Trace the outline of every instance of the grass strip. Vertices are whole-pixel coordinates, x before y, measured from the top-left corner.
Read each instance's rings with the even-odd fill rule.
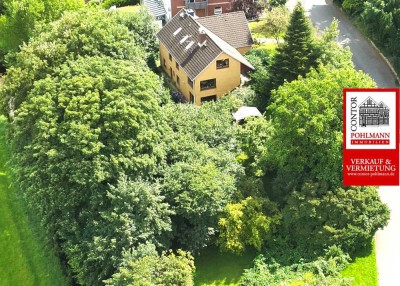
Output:
[[[352,286],[378,286],[378,277],[376,260],[375,247],[375,242],[373,241],[371,247],[367,249],[363,250],[356,254],[356,256],[352,263],[345,269],[341,272],[344,277],[354,277],[354,282],[353,280]]]

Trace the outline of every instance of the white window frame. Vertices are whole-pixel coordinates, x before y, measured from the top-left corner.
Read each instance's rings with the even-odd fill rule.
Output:
[[[217,15],[222,14],[222,7],[215,7],[214,10],[214,14]]]

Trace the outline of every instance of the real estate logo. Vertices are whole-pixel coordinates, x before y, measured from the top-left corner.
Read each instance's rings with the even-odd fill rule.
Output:
[[[399,89],[344,89],[344,142],[343,169],[344,185],[399,185],[399,141],[399,130],[398,126],[399,118],[399,110],[398,106],[399,100]]]
[[[391,135],[395,135],[395,132],[391,133],[390,123],[390,108],[382,100],[378,103],[370,95],[358,105],[358,96],[353,94],[353,95],[350,99],[350,112],[351,116],[350,125],[350,146],[357,145],[390,145],[391,139]]]

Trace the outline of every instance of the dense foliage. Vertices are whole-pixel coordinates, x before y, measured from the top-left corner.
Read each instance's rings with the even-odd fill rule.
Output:
[[[261,255],[255,259],[253,268],[247,269],[242,276],[240,285],[247,286],[306,286],[347,286],[351,285],[351,279],[343,278],[340,273],[348,264],[349,256],[344,253],[335,246],[326,250],[324,254],[314,261],[306,263],[302,262],[296,263],[289,266],[283,266],[278,263],[271,257],[266,258]]]
[[[51,1],[49,0],[3,0],[0,5],[0,63],[4,60],[1,56],[9,52],[18,50],[19,45],[27,41],[31,37],[34,30],[38,25],[48,23],[61,17],[64,11],[72,10],[76,10],[83,7],[84,0]]]
[[[255,104],[262,112],[270,102],[271,90],[276,89],[286,81],[289,82],[296,79],[299,76],[305,76],[308,71],[312,68],[316,68],[319,64],[329,65],[333,68],[353,67],[349,48],[343,49],[335,42],[339,33],[338,26],[338,21],[333,21],[330,27],[324,30],[322,34],[318,37],[314,34],[310,23],[304,14],[304,11],[300,5],[297,5],[292,15],[285,37],[285,42],[278,46],[276,53],[272,56],[263,50],[254,50],[249,52],[246,56],[249,61],[255,66],[256,70],[250,74],[251,80],[249,84],[256,93],[256,99]],[[282,21],[272,18],[275,21],[280,22]]]
[[[124,16],[127,14],[110,14],[106,12],[83,11],[78,13],[67,13],[59,20],[39,30],[38,34],[29,44],[21,47],[21,52],[16,55],[12,61],[13,66],[8,69],[5,79],[5,87],[2,92],[1,103],[2,112],[6,114],[8,110],[12,111],[19,108],[20,103],[24,101],[29,91],[33,86],[34,82],[45,77],[50,74],[68,59],[75,59],[80,56],[95,56],[100,55],[109,56],[116,59],[130,60],[138,63],[139,66],[143,66],[142,59],[152,58],[155,44],[154,35],[147,37],[148,41],[136,43],[134,39],[146,31],[153,31],[154,27],[152,22],[136,22],[137,16]],[[148,15],[140,10],[141,15],[150,21]],[[135,21],[134,25],[129,21]]]
[[[224,213],[219,221],[219,228],[220,234],[218,243],[224,250],[228,250],[239,254],[243,252],[247,246],[251,246],[260,251],[265,240],[271,239],[272,235],[276,232],[276,228],[280,221],[280,215],[277,208],[277,205],[264,198],[248,197],[238,203],[227,205]]]
[[[252,63],[256,70],[254,72],[250,72],[249,76],[251,80],[248,85],[250,86],[255,94],[254,100],[249,102],[251,106],[255,106],[259,108],[259,110],[264,111],[267,105],[268,101],[268,97],[266,96],[270,91],[270,87],[268,83],[270,76],[270,72],[269,67],[271,63],[271,59],[269,54],[263,50],[259,50],[255,49],[250,51],[246,54],[246,58]]]
[[[257,1],[249,0],[234,0],[232,4],[232,11],[244,11],[245,14],[247,19],[257,19],[262,9],[261,3]]]
[[[36,28],[28,44],[22,45],[19,52],[9,55],[10,66],[0,93],[1,112],[10,120],[10,138],[14,154],[15,184],[22,192],[32,208],[40,215],[58,255],[63,259],[76,282],[84,285],[192,285],[193,256],[206,247],[216,243],[221,249],[239,253],[249,247],[262,251],[274,249],[295,250],[298,256],[313,259],[324,249],[330,248],[325,257],[306,264],[297,261],[293,266],[281,266],[270,260],[257,259],[254,268],[243,274],[242,285],[295,285],[347,285],[338,273],[347,258],[337,246],[349,251],[367,244],[377,229],[387,222],[388,212],[377,196],[375,190],[368,188],[341,189],[342,108],[341,97],[343,87],[371,87],[375,85],[368,76],[353,69],[349,52],[333,43],[337,33],[337,21],[319,39],[315,36],[299,4],[292,15],[285,39],[273,58],[263,51],[252,51],[247,56],[257,69],[251,74],[248,86],[235,90],[220,100],[199,106],[171,102],[159,76],[153,72],[157,50],[153,18],[141,8],[134,14],[91,10],[65,13],[60,20]],[[246,119],[243,125],[233,122],[232,113],[244,104],[266,108],[265,117]],[[315,238],[312,243],[304,243],[311,234]],[[265,94],[272,94],[268,108]]]
[[[105,8],[109,8],[113,6],[120,7],[130,5],[135,5],[139,4],[140,1],[136,0],[106,0],[102,1],[102,6]]]
[[[322,66],[317,70],[313,70],[304,78],[285,84],[272,94],[271,104],[268,108],[270,114],[273,131],[269,146],[271,156],[278,167],[278,175],[279,189],[285,189],[289,191],[297,186],[301,186],[303,182],[309,180],[323,183],[330,187],[336,188],[342,185],[342,120],[342,89],[348,87],[374,87],[375,84],[370,77],[351,67],[336,69],[330,66]]]
[[[289,82],[295,79],[300,75],[304,76],[309,71],[311,67],[315,66],[317,57],[314,50],[313,43],[313,30],[309,19],[305,15],[304,10],[299,1],[293,10],[284,39],[284,43],[277,48],[277,51],[270,68],[270,88],[274,89],[283,84],[285,80]]]
[[[106,281],[106,285],[113,286],[189,286],[193,286],[193,280],[192,273],[195,268],[194,265],[193,258],[189,253],[179,250],[178,249],[177,254],[171,253],[163,253],[160,257],[155,253],[145,256],[128,260],[119,270],[112,278]]]
[[[174,239],[175,243],[193,251],[197,251],[210,244],[210,239],[214,237],[218,222],[218,218],[223,211],[226,205],[237,193],[236,182],[243,172],[243,168],[235,162],[235,155],[238,147],[234,135],[237,126],[231,124],[230,108],[234,102],[230,103],[228,98],[215,103],[208,103],[201,108],[191,105],[182,105],[170,104],[163,107],[163,113],[171,129],[165,138],[167,154],[165,168],[163,172],[163,188],[166,197],[175,213],[173,217]]]
[[[365,30],[370,37],[387,55],[398,71],[400,70],[400,2],[391,0],[369,0],[365,1],[357,0],[336,0],[337,3],[342,6],[344,10],[358,21],[363,30]]]
[[[73,274],[82,285],[98,285],[102,279],[110,277],[121,262],[124,250],[134,249],[139,244],[148,241],[159,247],[168,246],[166,233],[171,231],[170,209],[156,183],[139,180],[153,173],[165,154],[159,147],[162,131],[160,107],[161,98],[166,94],[158,77],[150,71],[145,61],[146,54],[133,39],[134,32],[121,23],[120,15],[86,11],[81,13],[68,13],[60,20],[48,26],[15,56],[14,65],[8,72],[2,94],[3,111],[8,113],[12,122],[11,138],[15,154],[16,182],[32,206],[41,216],[48,232],[60,254],[66,258]]]
[[[83,284],[93,284],[101,277],[107,277],[118,263],[118,259],[108,256],[107,252],[117,253],[123,248],[135,246],[130,244],[116,245],[113,241],[118,238],[119,244],[124,241],[118,233],[120,224],[101,214],[113,213],[115,193],[107,184],[115,184],[120,174],[128,173],[133,178],[152,172],[160,158],[156,142],[160,142],[157,120],[157,110],[159,101],[155,95],[162,92],[160,83],[155,75],[131,62],[101,57],[83,57],[76,60],[67,62],[52,76],[36,81],[34,86],[28,93],[27,98],[15,112],[13,141],[16,165],[18,166],[17,179],[20,187],[36,210],[40,212],[49,231],[66,255],[72,268],[79,273],[76,278]],[[143,228],[129,235],[142,235]],[[133,212],[129,208],[120,211]],[[133,238],[127,237],[125,241],[129,242]],[[118,191],[119,196],[123,196],[123,191]],[[140,187],[142,193],[144,187]]]
[[[371,244],[373,236],[378,229],[383,227],[387,224],[389,217],[389,210],[380,200],[375,188],[369,187],[354,187],[346,189],[340,188],[326,190],[322,187],[314,184],[305,184],[299,192],[295,192],[291,194],[285,207],[282,211],[282,224],[283,230],[282,235],[286,237],[295,248],[300,249],[304,257],[311,257],[324,249],[334,245],[338,246],[347,252],[353,253],[357,250],[364,248]]]
[[[289,20],[289,16],[290,14],[288,10],[285,6],[277,6],[279,7],[274,7],[269,10],[265,11],[265,16],[264,23],[262,27],[262,31],[266,34],[268,35],[272,35],[274,39],[276,39],[277,43],[279,43],[279,40],[286,30]]]

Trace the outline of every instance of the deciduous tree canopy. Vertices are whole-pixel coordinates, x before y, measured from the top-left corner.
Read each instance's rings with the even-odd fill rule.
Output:
[[[48,23],[61,17],[64,11],[71,10],[76,10],[83,7],[84,1],[80,0],[53,1],[49,0],[4,0],[0,5],[0,33],[0,50],[4,54],[11,51],[17,51],[19,46],[24,42],[27,42],[36,27],[41,24]]]
[[[272,95],[271,104],[268,108],[273,129],[273,134],[268,145],[271,156],[277,165],[279,180],[289,189],[299,185],[306,180],[324,182],[333,187],[341,186],[342,182],[341,172],[342,164],[342,89],[346,87],[372,87],[376,86],[371,78],[363,73],[350,67],[335,69],[330,66],[322,66],[317,70],[313,70],[305,77],[283,85]]]
[[[312,256],[324,249],[334,245],[341,247],[345,251],[353,253],[357,250],[370,244],[374,234],[378,229],[383,227],[387,224],[389,217],[389,210],[379,199],[378,194],[374,188],[370,187],[365,188],[359,187],[353,187],[348,189],[338,188],[327,191],[318,186],[310,184],[305,184],[300,192],[294,192],[289,198],[288,203],[282,212],[283,219],[282,223],[283,229],[283,235],[290,240],[293,245],[301,250],[303,257]]]

